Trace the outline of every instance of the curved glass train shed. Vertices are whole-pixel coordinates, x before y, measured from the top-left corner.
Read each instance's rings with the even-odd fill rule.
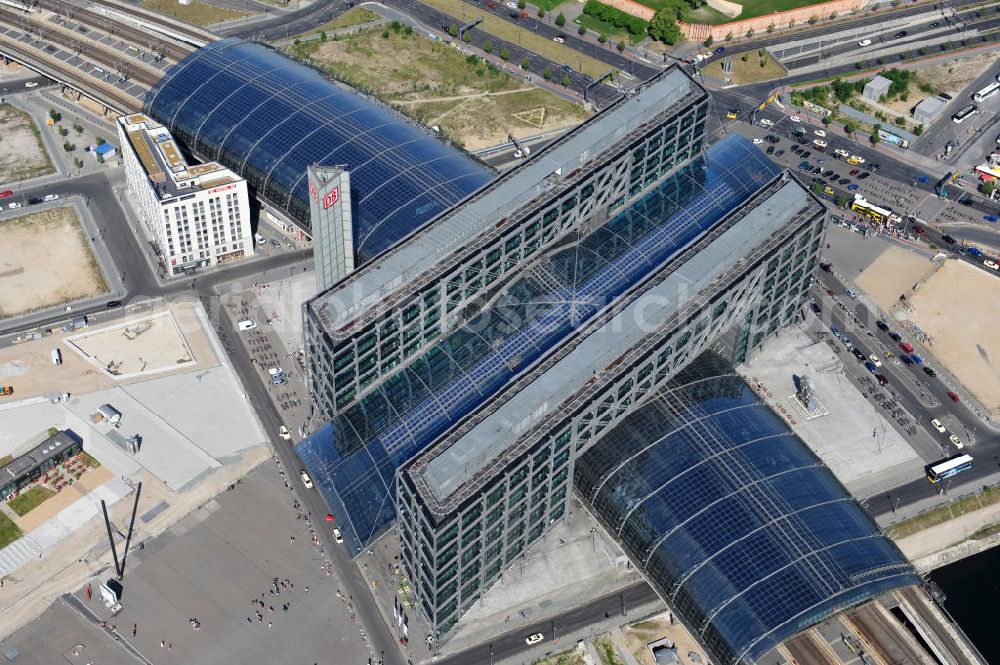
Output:
[[[645,571],[659,593],[683,618],[720,664],[753,663],[784,640],[835,613],[889,590],[921,581],[894,544],[885,537],[820,460],[720,357],[706,352],[670,381],[652,400],[624,420],[577,460],[574,474],[576,491]]]
[[[325,79],[320,73],[262,45],[231,38],[209,43],[172,67],[146,97],[145,111],[162,123],[190,149],[204,159],[218,161],[244,176],[260,197],[283,211],[308,231],[310,216],[306,170],[308,165],[342,166],[350,171],[355,252],[360,263],[385,250],[430,219],[494,179],[488,168],[431,134],[429,130],[369,98]]]

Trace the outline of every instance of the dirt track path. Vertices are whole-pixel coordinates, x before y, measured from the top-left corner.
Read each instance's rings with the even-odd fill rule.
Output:
[[[497,92],[488,92],[474,93],[466,95],[460,95],[440,97],[401,101],[394,101],[393,104],[404,105],[451,101],[465,101],[485,97],[515,94],[534,90],[538,89],[534,87],[525,87],[519,89]]]

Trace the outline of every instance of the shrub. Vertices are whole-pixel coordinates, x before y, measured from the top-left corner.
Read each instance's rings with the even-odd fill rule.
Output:
[[[544,18],[546,13],[544,9],[544,8],[539,7],[537,12],[537,16],[540,18]]]
[[[645,34],[652,25],[639,18],[604,4],[596,0],[587,0],[583,9],[583,13],[596,19],[612,25],[617,28],[624,29],[632,35],[637,36]],[[654,17],[654,23],[661,13],[670,15],[676,26],[676,15],[671,7],[660,10]]]
[[[545,68],[545,69],[543,73],[543,77],[546,81],[550,81],[552,79],[553,75],[553,70],[549,67]]]
[[[453,23],[449,26],[448,30],[448,34],[452,37],[456,37],[458,34],[458,26]]]
[[[563,74],[562,78],[561,83],[564,87],[568,87],[570,84],[570,80],[568,74]]]
[[[320,41],[325,43],[328,39],[327,33],[325,31],[321,31],[320,36]]]
[[[923,133],[925,128],[923,124],[919,124],[913,131],[913,133],[917,136],[921,136]]]
[[[483,50],[488,54],[492,53],[493,48],[493,44],[492,41],[488,40],[484,43]]]
[[[566,20],[564,14],[560,12],[557,16],[555,20],[555,24],[560,27],[564,27]]]
[[[625,50],[626,46],[625,42],[623,41],[619,41],[616,46],[616,47],[619,52],[623,52]]]
[[[521,68],[526,71],[530,69],[530,62],[529,58],[525,57],[524,57],[521,62]]]
[[[506,47],[501,51],[500,55],[501,59],[505,61],[509,59],[510,55],[509,51]]]
[[[604,44],[606,43],[608,39],[606,35],[602,34],[600,34],[598,38],[599,43],[603,45]]]
[[[465,32],[464,32],[462,36],[462,40],[464,43],[468,43],[471,41],[471,37],[470,33],[467,31]]]
[[[703,44],[706,48],[711,47],[714,42],[713,36],[709,35],[704,41]]]

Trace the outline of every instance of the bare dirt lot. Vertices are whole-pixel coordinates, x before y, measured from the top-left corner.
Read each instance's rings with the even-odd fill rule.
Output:
[[[10,183],[47,174],[54,171],[51,163],[38,135],[38,130],[28,114],[7,104],[0,104],[0,183]]]
[[[952,59],[945,62],[917,69],[917,83],[929,83],[940,91],[947,92],[954,95],[960,92],[986,70],[991,68],[1000,55],[995,51],[970,57],[961,57]]]
[[[0,299],[0,318],[6,318],[62,304],[108,291],[103,274],[94,258],[75,210],[71,207],[62,207],[0,220]]]
[[[910,313],[911,319],[931,337],[933,355],[993,414],[1000,414],[1000,341],[996,333],[996,324],[1000,319],[1000,278],[967,263],[949,259],[910,299],[913,309]]]
[[[933,263],[923,256],[896,246],[890,246],[870,265],[860,275],[854,282],[874,299],[881,309],[888,313],[902,294],[909,293],[913,286],[929,273],[937,269],[938,264]]]
[[[193,356],[170,311],[128,322],[120,325],[84,333],[67,338],[66,342],[80,351],[92,362],[113,376],[126,378],[142,374],[149,374],[177,368],[194,362]]]
[[[392,103],[409,115],[429,126],[437,126],[452,140],[470,150],[474,150],[506,142],[508,130],[516,137],[525,137],[575,125],[589,116],[583,108],[442,43],[433,41],[416,32],[380,27],[323,42],[315,41],[299,44],[293,54],[302,59],[311,57],[321,66],[342,79],[371,88],[376,96]],[[522,64],[510,62],[508,66],[515,70]]]

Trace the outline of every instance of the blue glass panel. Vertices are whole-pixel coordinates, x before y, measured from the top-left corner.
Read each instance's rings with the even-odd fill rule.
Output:
[[[258,194],[285,211],[304,228],[309,229],[309,206],[305,172],[309,164],[346,165],[351,172],[356,259],[361,262],[388,248],[444,210],[491,181],[495,175],[482,164],[430,134],[428,130],[369,99],[324,80],[318,72],[293,61],[262,45],[232,38],[212,42],[173,66],[147,97],[146,112],[169,127],[206,158],[219,160],[248,179]]]

